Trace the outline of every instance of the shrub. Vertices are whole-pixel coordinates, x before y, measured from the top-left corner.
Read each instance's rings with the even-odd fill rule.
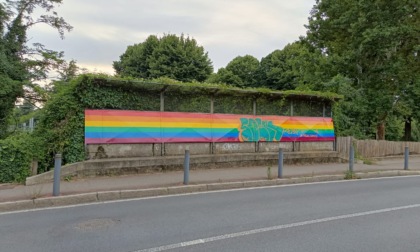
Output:
[[[26,177],[30,174],[30,165],[33,158],[38,158],[39,154],[34,147],[37,146],[36,140],[31,134],[27,133],[18,133],[0,141],[0,183],[13,182],[20,182],[24,181]]]

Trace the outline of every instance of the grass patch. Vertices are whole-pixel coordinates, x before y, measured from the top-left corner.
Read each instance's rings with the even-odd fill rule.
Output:
[[[354,171],[353,171],[347,170],[349,171],[346,171],[344,178],[346,180],[359,179],[356,175]]]

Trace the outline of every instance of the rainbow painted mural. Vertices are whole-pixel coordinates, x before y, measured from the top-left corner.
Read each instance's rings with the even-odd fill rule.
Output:
[[[273,116],[262,116],[218,114],[168,112],[156,112],[113,110],[85,110],[85,144],[139,143],[209,142],[241,142],[270,141],[278,142],[303,141],[334,141],[334,130],[332,118],[308,117]]]

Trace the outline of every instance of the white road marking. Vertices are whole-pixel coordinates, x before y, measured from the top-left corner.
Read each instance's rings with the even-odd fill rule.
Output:
[[[375,178],[371,178],[352,180],[347,180],[325,181],[320,182],[300,183],[279,185],[265,186],[251,187],[230,189],[218,190],[206,191],[189,193],[177,194],[166,195],[146,197],[141,198],[123,199],[108,201],[103,201],[71,205],[63,206],[57,206],[41,208],[30,209],[13,211],[5,212],[0,212],[0,216],[3,215],[19,213],[35,212],[39,211],[60,209],[73,208],[77,207],[86,206],[127,202],[145,200],[161,198],[174,197],[178,197],[194,195],[207,194],[217,193],[224,192],[243,191],[250,190],[258,190],[270,188],[292,187],[297,186],[305,186],[321,184],[343,183],[358,182],[362,182],[372,180],[379,180],[394,179],[407,178],[420,177],[420,175],[409,175],[405,176],[383,177]],[[123,190],[115,190],[118,191],[125,191]],[[99,192],[105,192],[104,190]],[[0,202],[1,203],[5,203],[7,202]]]
[[[282,225],[280,225],[251,230],[240,232],[205,238],[183,242],[153,248],[138,250],[132,252],[154,252],[165,251],[173,249],[180,248],[202,244],[217,241],[240,237],[256,234],[273,231],[309,225],[314,224],[346,219],[365,216],[384,213],[415,208],[419,208],[420,204],[415,204],[411,205],[376,210],[363,212],[324,218],[311,220]]]

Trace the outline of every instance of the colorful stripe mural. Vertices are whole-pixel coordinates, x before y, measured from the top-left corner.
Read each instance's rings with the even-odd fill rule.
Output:
[[[167,112],[126,111],[122,110],[85,110],[85,144],[137,143],[212,142],[229,142],[280,141],[284,142],[297,141],[333,141],[335,137],[332,118],[276,116],[263,116],[218,114]]]

